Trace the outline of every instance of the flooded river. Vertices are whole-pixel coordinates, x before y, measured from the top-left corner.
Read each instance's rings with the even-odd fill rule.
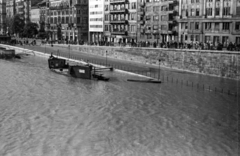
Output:
[[[39,57],[30,56],[20,60],[10,61],[0,60],[0,155],[3,156],[237,156],[239,151],[239,108],[237,98],[223,94],[193,90],[191,87],[182,86],[169,83],[156,84],[136,83],[126,81],[133,76],[117,72],[105,72],[110,78],[110,82],[93,81],[73,78],[51,72],[47,67],[47,60]],[[189,74],[185,74],[186,80]]]

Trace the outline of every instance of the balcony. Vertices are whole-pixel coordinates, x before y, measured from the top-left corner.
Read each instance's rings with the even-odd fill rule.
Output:
[[[117,20],[119,19],[112,19],[114,20],[110,20],[110,24],[127,24],[129,22],[127,20],[123,19]]]
[[[110,0],[110,4],[123,3],[127,3],[129,1],[127,0]]]
[[[146,15],[145,14],[145,10],[143,9],[138,9],[138,14],[142,16]]]
[[[142,7],[145,7],[145,2],[141,2],[138,4]]]
[[[160,33],[159,30],[153,30],[153,34],[159,34]]]
[[[145,21],[140,21],[140,23],[139,21],[140,25],[144,25],[145,23]]]
[[[141,34],[142,33],[145,33],[145,29],[140,29]]]
[[[127,35],[127,31],[125,30],[114,29],[111,33],[113,35]]]
[[[122,8],[120,9],[116,9],[110,10],[110,13],[127,13],[128,11],[128,9],[126,8]]]
[[[148,34],[152,33],[152,31],[150,30],[146,30],[145,33]]]

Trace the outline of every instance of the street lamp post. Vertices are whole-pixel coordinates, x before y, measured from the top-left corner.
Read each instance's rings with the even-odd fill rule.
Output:
[[[69,60],[70,58],[70,44],[68,45],[69,53]]]
[[[107,50],[106,52],[106,67],[107,65]]]
[[[159,65],[158,74],[158,81],[160,78],[160,65],[161,59],[157,60],[159,61]]]

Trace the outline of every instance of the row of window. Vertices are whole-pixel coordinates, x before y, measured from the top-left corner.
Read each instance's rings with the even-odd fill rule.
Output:
[[[91,13],[90,11],[90,15],[92,15],[103,14],[103,12],[101,11],[92,11]]]
[[[88,8],[82,8],[84,9],[72,10],[71,9],[60,11],[51,11],[53,10],[48,11],[47,15],[52,15],[50,16],[57,15],[72,15],[73,13],[76,14],[74,13],[81,14],[88,14]]]
[[[102,28],[104,26],[100,25],[90,25],[90,28]]]
[[[215,44],[216,43],[220,43],[225,44],[229,41],[229,37],[227,36],[205,36],[204,38],[204,42],[211,42]],[[181,39],[183,42],[183,38],[185,41],[191,40],[189,41],[195,41],[200,42],[200,35],[185,35],[185,38],[184,35],[181,35]],[[236,43],[238,43],[239,45],[240,41],[240,37],[236,37]]]
[[[90,21],[103,21],[103,18],[90,18]]]
[[[77,22],[77,24],[83,23],[81,24],[87,24],[88,22],[88,18],[86,17],[76,17],[78,18],[74,17],[76,18],[66,17],[50,17],[52,18],[48,18],[48,22],[51,24],[55,24],[62,23],[62,24],[75,23]]]
[[[109,5],[105,5],[105,11],[113,10],[117,10],[126,9],[124,8],[129,9],[136,9],[137,7],[136,8],[137,4],[136,2],[131,2],[133,3],[119,4]]]
[[[155,11],[153,12],[164,11],[169,11],[174,10],[174,6],[172,5],[163,5],[162,7],[161,5],[161,10],[160,10],[160,6],[147,6],[146,8],[147,13],[148,12]]]
[[[217,22],[213,23],[211,22],[207,22],[203,24],[205,25],[204,26],[205,30],[212,30],[219,31],[220,29],[220,24],[222,29],[220,30],[230,30],[230,22],[221,22],[223,23]],[[190,22],[190,29],[192,30],[196,29],[194,30],[199,30],[200,28],[200,23],[198,22]],[[185,23],[181,23],[181,29],[188,29],[189,24],[186,21]],[[235,30],[240,31],[240,22],[236,22],[235,25]]]
[[[116,14],[112,15],[106,14],[105,17],[105,21],[114,20],[137,20],[137,13],[131,13],[129,14]],[[147,15],[146,17],[146,21],[151,21],[151,17],[153,21],[159,21],[159,15],[155,15],[151,16],[152,15]],[[161,21],[166,21],[171,20],[174,18],[170,15],[171,16],[166,15],[162,15],[161,17]],[[141,20],[143,20],[142,18]]]
[[[117,21],[124,20],[137,20],[137,14],[135,13],[131,13],[129,14],[116,14],[112,15],[106,14],[105,17],[105,21],[109,21],[109,20],[113,21],[113,20]]]
[[[104,31],[108,31],[113,32],[111,31],[122,32],[128,31],[132,32],[136,32],[137,29],[135,28],[137,28],[136,25],[105,25],[104,30]]]

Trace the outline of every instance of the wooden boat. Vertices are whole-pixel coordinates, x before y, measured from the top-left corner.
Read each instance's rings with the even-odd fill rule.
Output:
[[[12,50],[0,47],[0,58],[3,59],[11,59],[16,58],[20,59],[21,57],[20,56],[15,54],[15,50],[11,49]]]
[[[150,83],[161,83],[161,81],[160,80],[150,79],[145,79],[147,80],[141,79],[127,79],[127,81],[136,82]]]
[[[65,72],[66,70],[68,71],[67,74],[71,76],[76,78],[89,79],[94,79],[98,80],[107,81],[110,79],[106,77],[101,74],[96,73],[102,70],[105,70],[106,68],[98,68],[88,64],[84,65],[69,65],[66,61],[65,59],[62,59],[54,57],[53,58],[52,54],[48,60],[49,69],[54,70],[54,71],[58,70],[57,72],[62,74],[66,74],[67,73],[62,71],[64,70]],[[109,69],[112,70],[113,70],[112,68],[108,68]]]

